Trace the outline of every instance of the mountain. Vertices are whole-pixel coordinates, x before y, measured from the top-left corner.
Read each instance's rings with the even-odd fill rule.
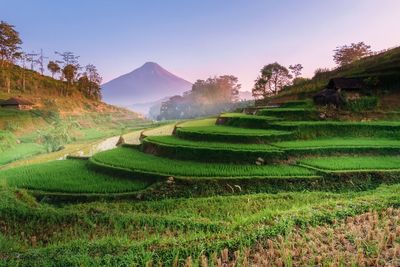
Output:
[[[148,62],[139,68],[131,72],[114,79],[102,85],[102,90],[103,100],[108,103],[123,106],[130,107],[153,102],[163,98],[175,95],[180,94],[191,89],[192,84],[189,82],[169,72],[156,63],[152,62]]]

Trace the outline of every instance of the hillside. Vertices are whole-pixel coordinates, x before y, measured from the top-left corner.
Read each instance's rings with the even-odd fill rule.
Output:
[[[276,96],[273,101],[279,102],[298,99],[303,99],[311,96],[325,87],[331,78],[340,77],[354,77],[361,78],[366,80],[373,79],[377,82],[377,92],[381,99],[381,106],[391,108],[400,106],[400,102],[398,101],[400,92],[400,47],[395,48],[369,56],[355,62],[335,69],[330,71],[322,72],[317,73],[311,80],[307,80],[297,84],[287,87]]]
[[[151,107],[152,103],[161,99],[175,95],[179,95],[186,91],[191,89],[192,84],[189,82],[169,72],[156,63],[152,62],[148,62],[139,68],[131,72],[114,79],[102,85],[102,92],[105,102],[121,106],[127,106],[135,108],[135,105],[148,103],[147,107]]]
[[[46,152],[54,151],[62,148],[64,144],[75,142],[85,142],[117,134],[149,124],[138,114],[122,108],[110,105],[100,101],[89,98],[79,91],[77,85],[67,87],[64,82],[40,74],[34,71],[24,69],[15,65],[8,70],[0,69],[0,100],[5,100],[12,97],[20,97],[34,103],[34,108],[30,110],[19,110],[12,108],[0,108],[0,152],[4,152],[0,155],[0,166],[15,160]],[[6,82],[6,75],[10,75],[10,90],[4,86]]]

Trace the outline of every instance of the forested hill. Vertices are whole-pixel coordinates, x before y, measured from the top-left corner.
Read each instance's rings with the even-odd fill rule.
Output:
[[[306,97],[311,95],[325,87],[329,80],[330,79],[336,77],[358,77],[363,79],[368,83],[372,84],[382,93],[387,93],[396,95],[400,94],[400,47],[396,47],[385,51],[374,54],[356,61],[350,64],[345,65],[332,70],[318,69],[312,79],[304,79],[297,83],[282,90],[274,99],[294,99]]]

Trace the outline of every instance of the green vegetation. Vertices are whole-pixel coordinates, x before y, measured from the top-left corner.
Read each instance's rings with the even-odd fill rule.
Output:
[[[305,107],[307,108],[299,107],[290,107],[286,108],[272,108],[259,110],[256,115],[267,116],[273,116],[286,119],[287,120],[309,120],[318,119],[318,114],[316,110],[311,108]]]
[[[126,169],[134,173],[152,174],[165,177],[169,176],[195,178],[246,178],[301,177],[316,177],[313,171],[299,167],[293,166],[267,165],[260,166],[254,165],[215,164],[207,163],[201,163],[189,161],[181,161],[158,157],[140,152],[135,149],[122,147],[108,151],[99,153],[92,157],[91,163]]]
[[[346,121],[284,121],[282,122],[271,123],[270,128],[279,130],[294,131],[297,137],[303,139],[310,139],[318,137],[367,137],[390,138],[396,138],[400,137],[400,121],[370,121],[366,122]]]
[[[351,111],[357,112],[361,111],[370,110],[374,110],[378,105],[378,99],[379,98],[370,96],[368,97],[362,97],[358,99],[346,102],[345,108]]]
[[[290,139],[294,136],[290,131],[276,130],[272,130],[254,129],[242,128],[226,126],[215,126],[197,127],[178,127],[176,131],[176,135],[180,138],[196,140],[207,141],[235,142],[244,143],[261,143],[277,141]]]
[[[331,171],[372,171],[393,170],[400,171],[400,156],[341,156],[339,157],[323,157],[308,159],[301,160],[299,161],[301,165],[309,166],[320,169]]]
[[[136,180],[119,178],[93,172],[87,168],[87,162],[84,160],[63,160],[17,168],[5,170],[0,172],[1,180],[5,181],[9,187],[14,187],[35,190],[51,192],[78,193],[116,193],[136,191],[146,187],[148,183],[142,181]]]
[[[21,159],[33,156],[34,155],[40,154],[45,152],[46,150],[42,145],[34,143],[23,143],[15,146],[13,149],[4,151],[0,155],[0,166],[9,163],[18,159]]]
[[[365,97],[347,102],[342,112],[347,116],[336,116],[327,108],[315,108],[310,100],[294,100],[275,108],[260,109],[256,115],[225,113],[217,117],[181,122],[170,121],[154,129],[138,130],[158,125],[142,120],[138,115],[98,102],[100,78],[94,65],[86,66],[85,73],[78,78],[77,57],[69,52],[59,53],[67,63],[60,67],[54,60],[47,65],[53,76],[62,74],[62,82],[10,63],[17,54],[9,53],[7,61],[1,61],[0,76],[0,99],[22,94],[29,100],[37,99],[38,110],[24,111],[0,109],[0,165],[45,151],[55,151],[37,159],[26,159],[25,163],[42,162],[82,151],[84,144],[96,144],[98,139],[113,135],[111,147],[121,135],[131,142],[114,149],[97,153],[89,159],[80,157],[12,168],[16,163],[7,164],[0,173],[0,266],[214,266],[265,265],[266,261],[273,266],[372,265],[397,264],[393,259],[398,256],[400,232],[398,225],[400,198],[400,121],[377,120],[387,115],[377,104],[385,105],[386,90],[399,89],[399,48],[357,61],[369,47],[356,43],[365,51],[360,54],[349,55],[346,47],[338,48],[334,57],[339,64],[348,63],[333,71],[318,70],[312,80],[301,78],[301,63],[287,67],[274,62],[263,67],[253,89],[254,96],[264,97],[281,92],[274,99],[286,95],[288,99],[303,98],[322,88],[330,77],[361,77],[368,85]],[[234,76],[221,76],[195,82],[192,91],[182,97],[174,97],[163,103],[163,117],[189,118],[199,114],[213,114],[245,103],[232,104],[241,88]],[[14,52],[18,52],[19,40],[14,38]],[[359,225],[365,221],[367,229]],[[383,218],[390,220],[384,226]],[[259,109],[249,107],[248,112]],[[202,105],[190,102],[194,99]]]
[[[358,77],[366,79],[367,84],[372,79],[377,80],[379,89],[383,94],[386,91],[396,92],[400,85],[400,80],[398,74],[400,70],[400,46],[371,56],[368,56],[339,67],[333,70],[324,70],[316,71],[315,76],[310,80],[306,80],[288,87],[281,91],[277,98],[290,95],[303,97],[310,96],[324,87],[328,83],[329,79],[337,77]],[[391,108],[391,106],[388,107],[382,106],[383,109]]]
[[[187,256],[192,256],[192,260],[197,262],[203,253],[211,258],[213,252],[219,253],[225,247],[231,251],[248,249],[258,241],[288,235],[298,227],[302,229],[307,226],[330,225],[340,220],[370,211],[380,211],[400,202],[398,185],[380,187],[372,191],[353,193],[300,192],[292,193],[243,195],[243,196],[171,199],[141,202],[123,201],[107,203],[99,202],[65,205],[60,207],[39,204],[22,193],[18,193],[18,198],[10,192],[0,190],[0,209],[3,225],[2,237],[9,245],[2,251],[3,259],[10,265],[73,265],[95,266],[100,265],[131,265],[142,266],[151,262],[171,266],[176,259],[183,264]]]
[[[148,137],[143,140],[143,150],[146,152],[165,157],[174,158],[185,160],[193,160],[209,162],[242,162],[255,163],[257,158],[260,157],[270,162],[279,159],[283,158],[283,151],[281,151],[277,148],[267,144],[240,144],[215,142],[195,141],[177,138],[173,136],[156,136],[152,137]]]

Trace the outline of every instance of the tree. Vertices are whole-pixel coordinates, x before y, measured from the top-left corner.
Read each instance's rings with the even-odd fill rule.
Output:
[[[62,72],[67,82],[67,83],[72,85],[77,75],[78,68],[75,65],[69,64],[62,69]]]
[[[352,44],[348,46],[346,45],[337,47],[334,51],[335,52],[333,56],[335,63],[342,66],[353,62],[371,54],[370,46],[365,44],[364,42],[361,42],[357,43],[350,43]]]
[[[9,24],[1,20],[0,25],[0,59],[1,59],[0,63],[0,67],[3,67],[7,62],[12,63],[15,59],[20,57],[21,53],[19,52],[20,48],[20,46],[18,46],[22,44],[21,38],[20,40],[19,34],[14,28],[15,26]]]
[[[302,72],[303,66],[300,64],[297,64],[293,65],[289,65],[289,69],[293,75],[294,77],[295,78],[296,78],[301,75],[301,70]]]
[[[11,87],[10,74],[8,68],[10,65],[23,54],[19,50],[22,43],[18,32],[14,28],[15,26],[9,24],[1,20],[0,25],[0,68],[1,74],[5,76],[5,87],[7,88],[7,92],[10,93]]]
[[[93,64],[89,64],[85,66],[85,71],[79,79],[78,82],[80,90],[89,98],[97,100],[101,100],[101,90],[100,86],[102,81],[102,77],[99,74],[96,67]]]
[[[52,73],[52,77],[53,79],[55,74],[60,72],[61,70],[60,66],[54,61],[49,61],[48,65],[47,66],[48,70]]]
[[[283,66],[276,62],[275,63],[269,64],[265,66],[261,69],[261,75],[256,79],[255,84],[252,90],[252,93],[255,98],[265,98],[271,94],[276,95],[279,91],[283,89],[283,87],[289,84],[292,77],[287,68]]]
[[[67,92],[69,88],[73,83],[77,76],[77,72],[78,70],[77,66],[76,66],[72,64],[68,64],[62,69],[62,73],[65,78],[67,82]]]

